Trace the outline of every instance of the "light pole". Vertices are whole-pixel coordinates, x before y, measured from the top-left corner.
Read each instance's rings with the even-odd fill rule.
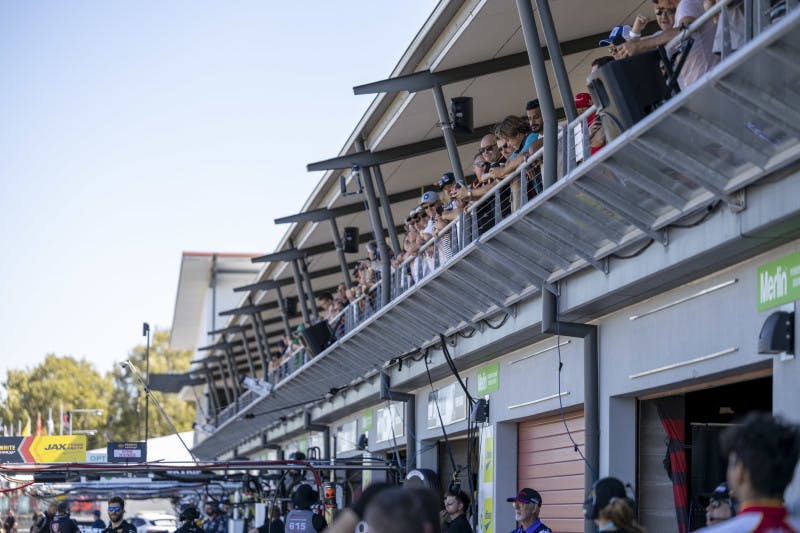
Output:
[[[68,434],[71,435],[73,434],[73,413],[92,413],[97,416],[102,416],[105,410],[101,409],[73,409],[68,412],[69,423],[68,430],[69,428]]]
[[[146,366],[145,373],[146,371],[145,396],[145,433],[144,438],[145,444],[148,440],[149,420],[149,404],[150,392],[149,369],[150,334],[150,329],[149,324],[145,322],[143,325],[143,336],[147,336],[146,347],[146,352],[145,356],[146,360]]]

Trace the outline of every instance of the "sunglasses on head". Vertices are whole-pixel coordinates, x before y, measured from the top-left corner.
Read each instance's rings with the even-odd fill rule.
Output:
[[[676,12],[676,8],[666,8],[660,7],[655,10],[655,12],[657,16],[662,16],[666,11],[666,13],[674,16]]]
[[[118,512],[122,510],[122,507],[120,506],[108,506],[108,511],[111,512]]]

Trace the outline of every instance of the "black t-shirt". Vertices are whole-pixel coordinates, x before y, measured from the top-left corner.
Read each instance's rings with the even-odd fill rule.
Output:
[[[102,533],[137,533],[136,527],[129,523],[124,519],[118,526],[114,527],[111,523],[104,529]]]
[[[259,533],[285,533],[285,530],[283,520],[277,519],[272,521],[268,524],[264,524],[258,528]]]
[[[446,533],[473,533],[473,529],[470,525],[468,520],[464,514],[461,514],[448,524],[446,528]]]
[[[76,522],[67,515],[56,515],[50,524],[50,528],[49,529],[51,533],[80,533],[80,530]]]

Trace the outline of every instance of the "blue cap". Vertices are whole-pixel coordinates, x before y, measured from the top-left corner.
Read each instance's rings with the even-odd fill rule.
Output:
[[[426,191],[422,196],[420,202],[423,205],[432,204],[436,202],[439,198],[437,193],[433,191]]]
[[[599,46],[620,45],[627,41],[630,36],[631,26],[627,25],[618,25],[613,28],[610,33],[608,38],[599,41]]]
[[[438,179],[437,185],[441,191],[446,185],[450,184],[455,183],[456,180],[454,175],[451,171],[442,175],[442,177]]]

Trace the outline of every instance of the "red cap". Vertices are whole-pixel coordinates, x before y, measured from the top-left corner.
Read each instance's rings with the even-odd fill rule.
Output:
[[[574,101],[576,108],[587,108],[592,105],[592,101],[591,97],[589,93],[577,93],[575,97]]]

